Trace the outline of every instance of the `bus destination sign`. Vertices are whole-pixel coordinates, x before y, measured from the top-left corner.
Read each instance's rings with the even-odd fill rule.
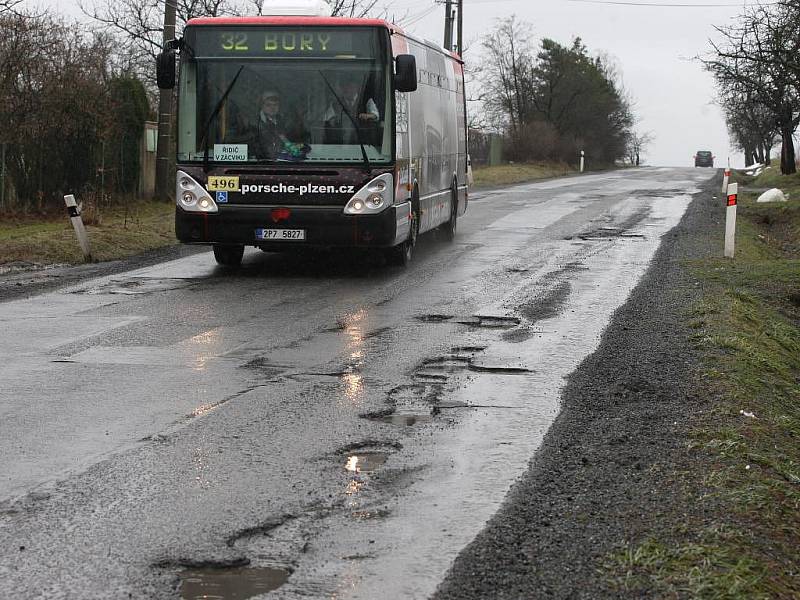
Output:
[[[194,54],[198,57],[256,57],[307,58],[324,57],[371,58],[378,55],[376,31],[371,29],[311,28],[295,29],[274,27],[268,28],[242,27],[229,29],[213,28],[199,28],[195,32]]]

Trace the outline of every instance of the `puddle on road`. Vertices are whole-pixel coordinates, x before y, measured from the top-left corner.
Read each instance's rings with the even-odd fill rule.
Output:
[[[290,574],[287,570],[272,568],[255,568],[242,567],[226,569],[188,569],[179,574],[181,580],[180,591],[182,599],[187,600],[213,599],[218,600],[245,600],[279,588],[288,580]]]
[[[347,456],[345,467],[346,471],[353,473],[365,473],[372,472],[384,465],[389,455],[384,452],[363,452]]]

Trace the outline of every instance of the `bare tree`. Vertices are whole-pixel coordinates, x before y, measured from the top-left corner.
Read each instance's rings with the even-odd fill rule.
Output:
[[[640,166],[641,155],[644,154],[646,147],[654,141],[654,136],[652,132],[639,133],[634,131],[629,137],[629,146],[628,144],[629,160],[631,165]]]
[[[11,12],[17,12],[16,7],[20,5],[23,0],[0,0],[0,14]]]
[[[713,73],[722,89],[727,87],[740,94],[746,94],[750,101],[762,106],[771,113],[776,127],[781,137],[781,172],[785,174],[796,173],[795,154],[793,137],[800,121],[800,73],[797,56],[800,46],[797,32],[800,8],[797,2],[787,2],[776,7],[760,6],[748,10],[741,18],[741,23],[734,26],[717,28],[724,38],[722,43],[710,42],[713,52],[711,57],[703,60],[707,69]]]
[[[529,80],[534,61],[529,24],[517,21],[514,15],[499,22],[495,30],[484,37],[482,43],[486,58],[476,70],[475,75],[483,84],[480,96],[488,121],[499,129],[508,129],[512,134],[524,126],[527,114],[529,113],[528,96],[523,88]]]

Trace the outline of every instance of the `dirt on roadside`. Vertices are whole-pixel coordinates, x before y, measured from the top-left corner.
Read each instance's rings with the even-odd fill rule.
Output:
[[[658,582],[638,581],[627,587],[625,579],[626,559],[632,564],[641,557],[626,556],[648,539],[673,538],[682,531],[689,541],[695,528],[703,528],[721,508],[705,495],[702,458],[689,449],[692,421],[709,409],[709,399],[698,393],[695,378],[700,359],[690,342],[687,314],[701,296],[702,284],[682,262],[721,253],[724,209],[717,198],[720,179],[715,178],[695,197],[680,224],[665,236],[650,268],[624,305],[618,310],[603,337],[600,347],[569,377],[562,396],[562,412],[546,436],[524,476],[513,486],[503,506],[481,533],[459,556],[435,595],[436,600],[463,599],[688,597],[686,593]]]

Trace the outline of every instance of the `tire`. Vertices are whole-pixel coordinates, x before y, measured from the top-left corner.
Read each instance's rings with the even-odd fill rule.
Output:
[[[457,231],[457,222],[458,200],[457,189],[455,185],[451,191],[451,211],[450,218],[447,222],[440,226],[439,231],[443,232],[444,239],[449,243],[453,242],[455,239]]]
[[[215,260],[220,265],[228,267],[236,267],[240,266],[242,260],[244,249],[244,245],[232,245],[214,244],[213,249]]]
[[[407,240],[396,246],[387,249],[386,254],[387,263],[394,266],[400,266],[405,267],[410,263],[413,257],[413,253],[417,240],[419,229],[419,214],[414,202],[412,205],[412,218],[410,234]]]

